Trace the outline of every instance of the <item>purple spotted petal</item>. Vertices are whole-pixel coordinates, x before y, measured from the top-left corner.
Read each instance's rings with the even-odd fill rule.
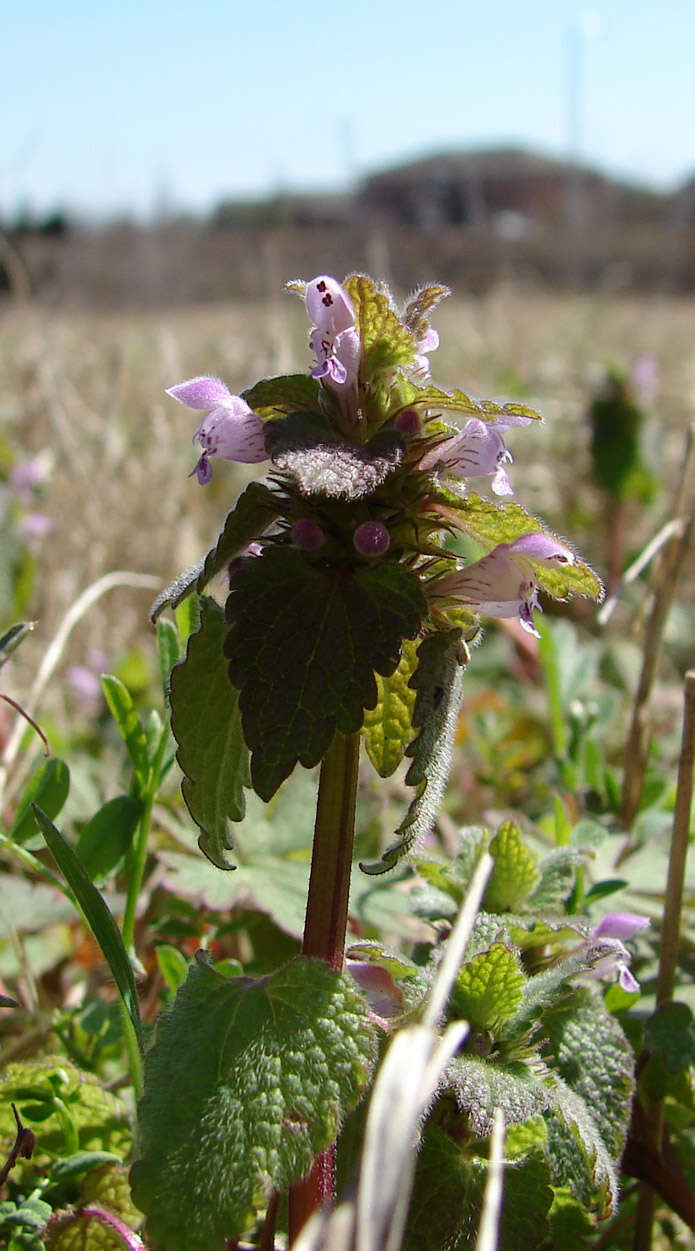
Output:
[[[203,449],[204,456],[218,456],[225,459],[247,464],[258,463],[267,459],[267,453],[265,448],[263,423],[260,417],[248,407],[243,400],[236,396],[229,398],[235,402],[234,407],[218,408],[208,415],[201,424],[196,434]]]
[[[568,548],[552,537],[542,533],[533,533],[524,535],[507,545],[509,552],[518,554],[532,560],[553,565],[564,564],[573,564],[575,559],[574,553]]]
[[[305,298],[306,307],[310,318],[319,330],[327,332],[332,338],[350,327],[354,326],[355,318],[354,308],[348,294],[336,280],[326,275],[322,275],[307,283]]]
[[[217,406],[226,404],[232,397],[227,387],[220,379],[209,376],[198,376],[166,390],[167,394],[182,404],[193,409],[202,411],[211,409]]]

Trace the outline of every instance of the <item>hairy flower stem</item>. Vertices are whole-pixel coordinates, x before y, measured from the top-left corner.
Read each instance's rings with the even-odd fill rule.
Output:
[[[337,733],[322,763],[319,783],[311,869],[302,949],[305,956],[324,959],[336,972],[342,969],[345,944],[354,833],[360,739],[359,732],[345,737]],[[335,1147],[331,1146],[316,1158],[309,1174],[290,1190],[290,1242],[294,1241],[313,1211],[335,1199]]]

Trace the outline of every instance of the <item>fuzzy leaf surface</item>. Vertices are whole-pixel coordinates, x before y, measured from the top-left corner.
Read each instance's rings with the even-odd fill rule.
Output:
[[[251,775],[255,791],[267,801],[298,762],[310,769],[322,759],[337,730],[347,735],[362,728],[365,708],[373,708],[377,700],[376,673],[390,675],[399,663],[403,638],[414,637],[427,608],[417,576],[394,563],[351,568],[315,566],[294,548],[275,548],[246,563],[237,574],[226,606],[231,628],[225,644],[231,680],[239,688],[244,737],[252,752]]]
[[[215,545],[200,562],[179,576],[157,596],[150,611],[150,618],[154,623],[166,606],[175,608],[196,589],[199,594],[216,575],[222,572],[227,564],[241,553],[254,539],[258,538],[278,515],[277,503],[273,493],[263,482],[251,482],[241,494],[227,517],[222,531]]]
[[[505,1020],[514,1016],[522,1001],[526,979],[513,952],[505,944],[497,943],[462,966],[457,976],[452,993],[452,1004],[456,1015],[468,1020],[473,1027],[494,1030]]]
[[[358,499],[373,493],[402,461],[403,439],[394,431],[379,432],[367,445],[347,443],[324,414],[299,411],[282,420],[269,423],[266,434],[266,444],[276,467],[292,474],[304,495],[316,494],[331,498]]]
[[[395,832],[395,837],[376,863],[360,865],[365,873],[378,874],[391,870],[432,827],[447,783],[458,716],[462,696],[463,672],[455,649],[461,635],[457,629],[428,635],[418,646],[418,666],[410,681],[417,695],[412,716],[412,725],[420,731],[405,751],[413,759],[406,777],[407,784],[416,787],[416,794],[403,821]]]
[[[432,498],[444,505],[446,518],[487,548],[491,548],[500,543],[508,543],[528,533],[544,533],[560,542],[565,542],[538,522],[519,505],[514,503],[493,503],[471,493],[463,497],[441,485],[432,490]],[[603,595],[602,583],[592,569],[581,561],[555,568],[536,563],[534,567],[540,587],[554,598],[564,599],[572,593],[600,600]]]
[[[458,390],[447,393],[433,385],[421,386],[406,380],[402,393],[405,399],[404,407],[422,407],[433,413],[440,412],[452,412],[486,421],[494,421],[506,416],[522,416],[541,421],[540,414],[529,406],[513,402],[502,404],[487,400],[477,400]]]
[[[226,624],[222,608],[209,597],[201,599],[201,626],[197,633],[190,636],[185,660],[172,670],[171,681],[172,731],[178,745],[177,759],[184,774],[182,793],[191,816],[202,832],[198,842],[205,855],[221,869],[233,868],[226,856],[229,845],[228,821],[241,821],[245,813],[244,787],[250,786],[249,755],[242,731],[237,692],[229,681],[223,652]]]
[[[399,665],[389,677],[376,676],[378,696],[375,708],[366,712],[364,722],[365,747],[370,760],[380,777],[390,777],[398,766],[413,735],[412,716],[416,698],[416,691],[410,684],[410,680],[417,666],[417,649],[414,641],[406,640],[403,645],[403,653]]]
[[[550,1093],[539,1075],[528,1065],[521,1061],[500,1062],[464,1055],[455,1058],[446,1069],[446,1086],[453,1091],[459,1107],[469,1117],[474,1133],[479,1137],[486,1137],[492,1132],[494,1111],[497,1106],[502,1109],[506,1124],[523,1122],[543,1111],[549,1106],[551,1099]]]
[[[564,903],[572,892],[575,883],[578,866],[587,858],[581,851],[562,847],[552,852],[539,863],[540,879],[526,901],[526,907],[533,912],[562,912]]]
[[[363,999],[344,977],[329,970],[323,962],[297,959],[266,979],[225,978],[206,965],[195,962],[172,1007],[159,1018],[156,1040],[146,1059],[145,1094],[139,1106],[141,1154],[131,1173],[134,1202],[147,1216],[149,1236],[172,1251],[222,1251],[228,1240],[243,1233],[273,1188],[282,1191],[307,1172],[315,1155],[332,1143],[345,1113],[357,1103],[371,1071],[376,1045]]]
[[[528,896],[541,879],[536,859],[524,844],[519,826],[511,820],[501,824],[488,847],[495,862],[486,888],[483,904],[484,908],[492,913],[514,912],[519,910]]]
[[[624,1146],[629,1122],[631,1100],[634,1088],[633,1072],[634,1054],[618,1022],[605,1008],[600,996],[593,989],[580,988],[569,1002],[564,1002],[545,1014],[544,1023],[558,1072],[585,1101],[613,1160],[618,1161]]]
[[[378,289],[370,278],[360,275],[351,275],[343,285],[351,298],[355,311],[355,325],[360,337],[362,347],[364,376],[368,377],[381,369],[410,363],[415,355],[415,343],[409,330],[403,325],[392,307],[386,294]]]
[[[241,393],[242,398],[264,421],[282,417],[298,410],[314,409],[318,408],[319,398],[319,383],[308,374],[295,374],[262,379]]]
[[[584,987],[543,1015],[544,1026],[556,1074],[553,1091],[553,1105],[545,1114],[548,1125],[549,1156],[555,1182],[570,1186],[576,1196],[604,1216],[614,1210],[617,1202],[617,1171],[629,1124],[634,1081],[633,1077],[634,1055],[618,1023],[605,1008],[598,992]]]

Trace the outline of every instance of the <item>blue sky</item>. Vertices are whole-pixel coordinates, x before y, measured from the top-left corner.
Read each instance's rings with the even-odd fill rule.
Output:
[[[147,215],[161,198],[170,206],[203,210],[224,196],[254,196],[280,189],[337,189],[368,171],[429,152],[504,143],[522,144],[564,156],[574,145],[588,161],[664,188],[695,172],[695,4],[690,0],[610,0],[592,7],[555,0],[345,0],[321,5],[315,0],[118,0],[28,0],[6,5],[2,20],[2,73],[0,80],[0,217],[26,203],[39,213],[59,203],[92,215],[124,210]]]

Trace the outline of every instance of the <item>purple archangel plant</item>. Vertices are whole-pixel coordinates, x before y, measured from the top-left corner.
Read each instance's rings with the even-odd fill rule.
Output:
[[[478,400],[431,383],[428,355],[439,343],[429,317],[448,289],[425,286],[399,312],[386,288],[355,274],[341,284],[327,275],[287,285],[306,302],[314,364],[304,373],[262,379],[237,396],[218,378],[199,376],[169,389],[174,400],[206,415],[195,434],[203,450],[193,472],[206,485],[215,459],[270,465],[267,477],[246,487],[228,515],[216,544],[198,566],[182,575],[155,601],[153,617],[197,593],[200,622],[170,680],[171,711],[186,804],[200,831],[200,848],[219,869],[233,869],[233,824],[244,820],[246,788],[268,802],[297,765],[320,770],[302,957],[262,982],[225,978],[205,963],[195,963],[149,1054],[141,1113],[142,1155],[133,1172],[135,1194],[157,1242],[189,1251],[216,1246],[245,1229],[270,1192],[290,1188],[290,1235],[333,1189],[331,1148],[342,1118],[362,1095],[374,1062],[376,1012],[362,993],[367,965],[381,965],[373,947],[352,957],[360,979],[347,977],[344,961],[360,745],[381,777],[388,777],[406,758],[411,803],[379,861],[361,866],[368,875],[386,872],[416,850],[433,825],[447,777],[469,650],[485,617],[516,618],[532,633],[539,595],[601,597],[601,582],[563,541],[511,499],[506,436],[540,420],[529,406]],[[532,1048],[534,1016],[567,982],[598,964],[630,991],[625,942],[637,929],[568,925],[565,917],[544,922],[544,963],[538,963],[539,938],[529,938],[533,906],[564,909],[577,856],[567,852],[546,869],[527,852],[516,829],[503,827],[489,846],[496,863],[484,905],[488,912],[457,983],[453,1007],[473,1023],[476,1046],[495,1049],[505,1067],[492,1095],[478,1057],[459,1058],[450,1083],[451,1095],[479,1133],[489,1132],[489,1109],[497,1098],[514,1122],[546,1111],[558,1142],[567,1127],[586,1144],[586,1188],[606,1192],[625,1129],[616,1129],[608,1149],[568,1096],[566,1110],[540,1057],[519,1077]],[[160,1132],[170,1101],[192,1063],[184,1045],[192,1030],[203,1075],[194,1080],[199,1133],[183,1123]],[[626,1100],[625,1056],[612,1026],[602,1026],[616,1060],[606,1079]],[[220,1153],[225,1165],[208,1188],[219,1200],[212,1212],[200,1198],[199,1176]],[[402,1000],[389,963],[374,975],[382,1005]],[[216,575],[226,575],[229,591],[224,610],[204,592]],[[196,1234],[181,1234],[182,1191],[195,1207]],[[480,558],[464,564],[455,551],[459,534],[476,544]],[[596,1031],[593,987],[581,990],[588,1034]],[[450,881],[459,900],[472,864],[464,858]],[[270,1088],[279,1111],[271,1126],[265,1099]],[[282,1055],[267,1042],[282,1021]],[[248,1103],[243,1142],[234,1126]],[[481,994],[487,978],[499,979],[499,991]],[[252,1146],[257,1172],[244,1173]]]

